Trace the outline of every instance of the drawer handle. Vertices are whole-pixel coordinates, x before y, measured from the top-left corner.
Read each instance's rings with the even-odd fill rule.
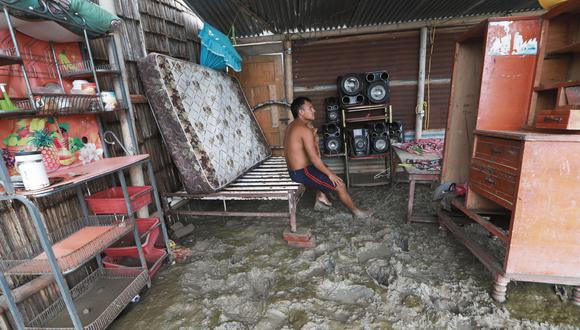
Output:
[[[497,154],[501,154],[502,153],[502,149],[498,147],[492,146],[491,151],[491,153],[497,155]]]
[[[492,184],[490,185],[495,185],[496,183],[496,181],[489,177],[487,177],[483,180],[487,183]]]
[[[562,117],[556,116],[548,116],[544,117],[544,122],[549,123],[560,123],[562,121]]]

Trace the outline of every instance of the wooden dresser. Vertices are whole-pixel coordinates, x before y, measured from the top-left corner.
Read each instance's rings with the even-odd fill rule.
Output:
[[[580,208],[580,156],[580,135],[549,134],[519,131],[476,131],[475,147],[470,172],[470,183],[465,207],[470,210],[481,210],[492,206],[489,201],[511,211],[509,228],[506,232],[488,221],[487,226],[491,226],[493,232],[506,243],[506,255],[500,268],[503,270],[498,276],[502,277],[494,290],[494,294],[500,301],[505,293],[505,287],[510,279],[516,280],[555,283],[580,286],[580,220],[578,216]]]
[[[550,283],[576,286],[571,299],[574,304],[580,305],[580,134],[572,131],[580,127],[573,119],[580,110],[580,103],[574,99],[580,85],[580,0],[569,0],[553,9],[541,17],[489,19],[465,34],[457,42],[454,66],[441,183],[468,183],[467,195],[451,203],[469,219],[476,222],[505,244],[505,253],[499,258],[462,229],[466,217],[456,217],[442,210],[438,212],[441,228],[454,234],[491,272],[495,281],[491,297],[498,301],[506,301],[507,284],[512,280]],[[506,35],[498,27],[505,28],[514,40],[522,36],[528,46],[537,41],[538,48],[530,47],[524,52],[507,47],[496,47]]]

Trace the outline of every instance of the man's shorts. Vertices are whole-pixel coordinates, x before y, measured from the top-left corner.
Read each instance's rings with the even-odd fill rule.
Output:
[[[329,177],[317,169],[313,164],[308,167],[294,171],[289,169],[289,175],[293,182],[301,183],[305,185],[319,190],[325,193],[333,192],[336,188],[332,181],[329,178]]]

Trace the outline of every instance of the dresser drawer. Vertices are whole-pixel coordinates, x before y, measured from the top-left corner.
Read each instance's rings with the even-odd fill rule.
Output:
[[[569,130],[580,130],[580,109],[567,109],[565,110],[559,110],[555,111],[547,110],[539,112],[536,118],[536,128],[554,129]]]
[[[520,160],[523,145],[520,141],[514,140],[497,138],[485,136],[477,136],[477,140],[475,148],[475,153],[474,158],[480,158],[478,159],[489,161],[496,164],[507,167],[504,170],[516,175],[519,171]]]
[[[492,163],[474,158],[470,170],[469,182],[470,188],[484,196],[509,209],[512,209],[516,195],[517,175],[495,168]]]

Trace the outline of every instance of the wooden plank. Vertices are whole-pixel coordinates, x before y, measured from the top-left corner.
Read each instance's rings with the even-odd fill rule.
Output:
[[[239,182],[284,182],[293,183],[293,181],[292,181],[287,178],[269,178],[265,177],[267,178],[241,178],[235,181],[236,183]]]
[[[460,182],[467,182],[473,142],[473,133],[477,121],[478,97],[481,84],[481,76],[483,60],[483,40],[456,43],[452,77],[451,92],[449,102],[449,111],[446,129],[444,151],[441,178],[441,183]]]
[[[437,212],[441,225],[445,227],[466,247],[473,253],[492,274],[494,278],[496,275],[506,276],[500,263],[488,253],[487,253],[483,247],[474,241],[457,225],[453,221],[447,214],[440,210]]]
[[[229,191],[275,191],[273,190],[280,191],[297,190],[300,186],[296,185],[298,186],[290,186],[270,187],[229,187],[224,188],[224,190]]]
[[[289,175],[246,175],[240,178],[247,179],[288,179],[290,178]]]
[[[258,186],[266,188],[274,188],[278,186],[299,186],[300,184],[301,183],[289,182],[235,182],[227,186],[230,187],[247,187]]]
[[[451,204],[457,208],[469,217],[481,225],[492,234],[498,237],[504,242],[508,243],[509,241],[508,235],[500,228],[496,226],[489,221],[480,216],[476,213],[469,209],[463,204],[463,200],[459,199],[454,199]]]
[[[283,212],[240,212],[218,211],[193,211],[180,210],[176,211],[171,211],[171,213],[176,214],[184,215],[201,216],[217,216],[240,217],[262,217],[285,218],[289,218],[291,214]]]

